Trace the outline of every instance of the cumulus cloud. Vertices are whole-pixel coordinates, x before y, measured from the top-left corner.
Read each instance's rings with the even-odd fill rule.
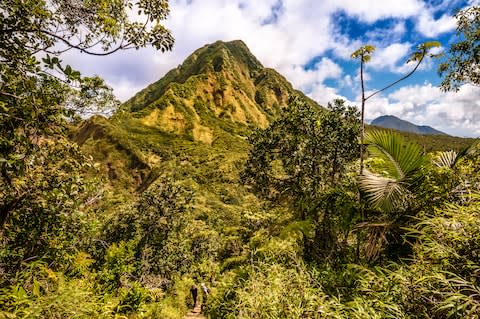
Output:
[[[386,27],[382,28],[375,28],[366,32],[365,37],[367,38],[367,42],[372,43],[378,46],[387,46],[392,43],[401,42],[402,37],[404,36],[407,30],[404,20],[397,20],[393,23],[392,23]]]
[[[387,95],[376,96],[367,102],[366,113],[366,118],[372,120],[380,115],[390,114],[420,125],[429,125],[441,130],[449,134],[461,136],[480,136],[480,114],[478,111],[480,108],[480,93],[479,88],[468,84],[462,86],[459,92],[441,92],[439,88],[430,83],[426,83],[422,85],[413,85],[403,87]]]
[[[115,87],[115,94],[120,101],[125,101],[132,97],[132,91],[137,92],[144,88],[144,86],[142,86],[126,77],[123,77],[118,79],[112,80],[115,81],[110,84]]]
[[[319,103],[320,105],[325,106],[330,102],[335,99],[339,99],[338,98],[346,100],[348,104],[353,105],[353,103],[349,102],[345,97],[339,94],[338,93],[336,89],[329,87],[326,86],[322,84],[317,84],[312,87],[311,93],[306,94],[310,97]]]
[[[369,21],[389,16],[404,17],[414,14],[420,7],[418,1],[408,0],[400,5],[393,1],[385,3],[373,0],[359,2],[350,0],[336,1],[290,0],[266,0],[262,1],[246,0],[195,0],[191,1],[175,0],[170,2],[171,14],[165,25],[172,31],[176,41],[172,54],[163,54],[149,50],[136,51],[132,54],[117,54],[115,59],[96,60],[74,52],[74,56],[67,59],[89,74],[95,72],[102,74],[108,80],[127,75],[133,77],[132,82],[152,81],[152,73],[156,73],[158,77],[181,62],[189,54],[197,48],[220,39],[226,41],[240,38],[245,41],[252,51],[265,65],[286,73],[290,71],[294,65],[302,65],[312,58],[332,49],[345,59],[360,43],[351,41],[343,35],[336,34],[332,28],[335,23],[330,20],[331,15],[338,10],[343,10],[350,14],[359,16]],[[293,77],[288,79],[294,81]]]
[[[291,79],[294,86],[301,89],[305,91],[310,91],[312,85],[323,83],[327,79],[338,79],[342,75],[343,71],[341,67],[330,59],[324,57],[311,68],[306,70],[303,66],[298,65],[294,65],[289,68],[284,70],[284,75]]]
[[[376,0],[365,0],[361,1],[343,0],[331,0],[326,2],[332,2],[339,8],[351,15],[359,17],[363,21],[371,23],[377,20],[393,17],[400,18],[405,18],[416,15],[420,11],[423,9],[423,5],[421,1],[413,0],[392,1]]]
[[[411,50],[411,43],[395,43],[386,47],[377,49],[375,53],[374,52],[374,57],[368,65],[372,67],[378,69],[386,69],[390,71],[399,72],[403,72],[402,68],[397,65],[408,55]]]
[[[196,49],[206,44],[221,40],[228,41],[241,38],[265,66],[275,68],[297,87],[322,104],[345,94],[353,99],[347,92],[358,92],[358,65],[351,61],[350,53],[365,43],[372,43],[378,48],[368,68],[367,79],[376,79],[372,74],[377,71],[403,73],[411,69],[411,65],[404,64],[413,43],[423,36],[433,37],[454,30],[455,20],[448,14],[453,1],[442,1],[436,9],[419,0],[386,1],[382,0],[261,0],[170,0],[171,14],[165,24],[173,33],[176,42],[172,52],[162,53],[149,49],[116,53],[113,57],[104,58],[92,57],[71,51],[62,58],[88,75],[98,74],[106,79],[121,100],[126,100],[139,90],[161,77],[169,70],[175,67]],[[440,121],[454,121],[445,129],[451,132],[460,132],[461,123],[473,132],[479,132],[472,120],[469,125],[463,115],[470,105],[479,105],[472,99],[479,89],[465,87],[458,95],[442,94],[433,85],[409,86],[385,96],[380,96],[369,102],[368,116],[392,113],[416,120],[432,120],[433,113],[440,129]],[[348,34],[343,34],[333,18],[339,11],[367,26],[380,21],[387,21],[386,25],[380,23],[354,39]],[[462,110],[456,113],[446,107],[445,100]],[[303,67],[313,60],[318,60],[317,64],[307,70]],[[419,37],[408,38],[412,29],[420,33]],[[426,71],[433,65],[428,61],[421,67]],[[327,86],[333,81],[337,82],[334,87]],[[480,115],[480,108],[471,112]]]
[[[322,58],[319,62],[315,64],[313,68],[307,70],[302,66],[294,66],[290,69],[286,70],[285,75],[289,78],[293,79],[292,84],[303,91],[309,96],[321,105],[325,105],[329,102],[336,98],[345,98],[339,94],[336,88],[328,87],[322,83],[327,79],[337,79],[343,82],[343,71],[341,67],[330,59],[326,58]]]
[[[336,34],[332,28],[335,23],[330,20],[331,15],[338,10],[343,10],[349,14],[358,16],[367,22],[386,17],[407,17],[416,13],[421,6],[420,2],[413,0],[403,1],[401,5],[395,1],[388,2],[375,0],[363,1],[344,0],[340,1],[288,0],[266,0],[262,1],[246,0],[195,0],[191,1],[175,0],[170,2],[171,14],[165,25],[173,32],[176,42],[172,56],[146,50],[135,51],[135,56],[127,54],[96,63],[87,57],[77,57],[69,59],[88,73],[95,72],[102,73],[107,79],[116,77],[124,70],[123,74],[137,73],[144,74],[145,80],[151,81],[152,77],[150,73],[156,71],[159,78],[166,70],[158,60],[166,60],[170,69],[179,63],[194,50],[203,45],[220,39],[226,41],[240,38],[244,40],[258,58],[267,66],[276,68],[281,72],[287,72],[294,65],[302,65],[312,58],[332,49],[345,59],[361,43],[351,41],[343,35]],[[275,13],[275,19],[271,18]]]
[[[452,16],[446,15],[442,15],[439,19],[435,19],[429,11],[425,11],[418,17],[417,22],[416,29],[424,35],[428,37],[435,37],[443,33],[454,30],[456,26],[456,20]]]

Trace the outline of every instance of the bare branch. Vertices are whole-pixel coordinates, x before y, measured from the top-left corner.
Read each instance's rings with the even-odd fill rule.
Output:
[[[41,30],[39,31],[54,38],[59,40],[68,46],[76,49],[83,53],[90,54],[88,55],[102,56],[106,56],[112,54],[117,51],[124,49],[128,49],[130,44],[130,43],[123,45],[123,40],[121,43],[118,47],[112,50],[104,52],[96,52],[90,51],[87,49],[91,47],[83,47],[79,44],[74,44],[64,38],[53,33],[47,30]]]
[[[5,92],[0,91],[0,95],[2,95],[15,98],[16,99],[21,99],[21,97],[11,93]]]
[[[364,99],[365,101],[379,93],[380,93],[388,89],[393,86],[409,77],[417,70],[424,58],[426,54],[426,52],[424,52],[424,53],[418,61],[416,65],[409,73],[395,81],[381,89],[371,94]]]

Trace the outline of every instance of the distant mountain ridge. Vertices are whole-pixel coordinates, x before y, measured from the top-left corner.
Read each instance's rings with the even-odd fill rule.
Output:
[[[370,124],[376,126],[407,132],[425,135],[449,135],[445,133],[435,129],[429,126],[421,125],[416,125],[410,122],[401,119],[395,116],[389,115],[385,115],[377,118],[373,120]]]

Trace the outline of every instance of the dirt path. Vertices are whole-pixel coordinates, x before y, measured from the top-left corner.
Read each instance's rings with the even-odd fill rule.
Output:
[[[189,312],[184,318],[185,319],[194,319],[192,318],[201,319],[207,319],[200,313],[201,311],[201,305],[197,305],[194,309]]]

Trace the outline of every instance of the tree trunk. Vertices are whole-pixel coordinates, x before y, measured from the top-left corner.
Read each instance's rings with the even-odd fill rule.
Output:
[[[363,74],[363,66],[364,64],[363,59],[363,55],[361,58],[360,70],[361,88],[362,93],[361,102],[361,124],[360,145],[360,175],[363,175],[363,169],[364,165],[363,161],[364,155],[364,144],[365,126],[364,122],[365,102],[365,92]]]

